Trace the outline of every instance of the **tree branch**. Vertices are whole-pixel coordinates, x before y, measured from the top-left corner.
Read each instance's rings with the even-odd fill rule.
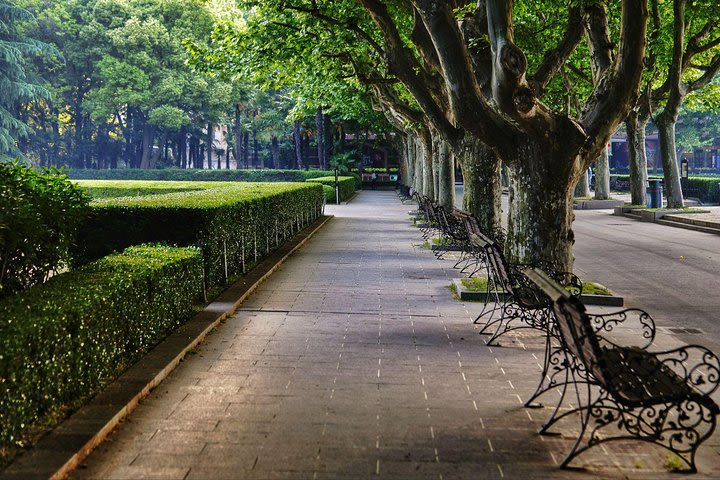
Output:
[[[588,154],[585,158],[595,158],[605,146],[606,141],[636,103],[644,66],[647,22],[648,17],[647,0],[624,0],[622,4],[621,33],[619,51],[612,67],[608,69],[595,85],[594,91],[586,102],[580,122],[587,134],[585,149]]]
[[[566,28],[563,37],[557,45],[545,53],[542,62],[538,67],[533,75],[529,76],[528,81],[536,96],[540,97],[548,84],[552,79],[561,69],[569,57],[578,45],[582,37],[582,16],[580,8],[576,7],[570,7]]]
[[[380,0],[358,0],[366,10],[381,32],[385,40],[385,57],[390,71],[397,76],[408,89],[435,128],[449,141],[453,142],[461,134],[445,114],[446,109],[439,105],[431,89],[433,81],[426,76],[426,72],[416,60],[413,54],[404,44],[397,28],[385,5]]]

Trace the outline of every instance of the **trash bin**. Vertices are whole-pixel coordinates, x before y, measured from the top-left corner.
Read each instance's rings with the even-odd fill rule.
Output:
[[[649,180],[649,186],[647,190],[648,202],[648,208],[663,208],[663,189],[662,180],[657,179]]]

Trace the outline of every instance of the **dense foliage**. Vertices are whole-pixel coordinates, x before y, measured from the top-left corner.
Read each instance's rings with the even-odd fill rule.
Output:
[[[69,181],[65,174],[55,169],[39,171],[17,162],[0,162],[0,249],[0,297],[43,282],[51,275],[66,267],[70,261],[69,250],[74,240],[77,227],[87,211],[88,197],[82,190]]]
[[[32,132],[20,115],[20,106],[41,98],[47,98],[49,93],[40,83],[32,71],[27,71],[28,60],[38,55],[54,55],[53,49],[23,32],[22,25],[34,20],[30,12],[4,0],[0,0],[0,73],[0,143],[0,159],[8,155],[18,154],[17,140],[28,136]]]
[[[375,112],[362,92],[356,91],[353,105],[339,104],[340,97],[288,86],[276,89],[268,82],[252,75],[219,75],[188,64],[187,49],[206,49],[216,28],[242,29],[245,24],[243,11],[230,2],[207,2],[203,0],[17,0],[20,9],[0,2],[2,62],[0,70],[6,72],[0,85],[0,154],[15,148],[35,164],[95,168],[174,166],[185,168],[238,168],[245,167],[298,168],[313,164],[327,167],[331,154],[344,149],[345,131],[359,134],[373,127],[383,128],[382,116]],[[355,142],[363,146],[366,136]]]
[[[21,445],[25,434],[34,422],[42,421],[44,415],[54,413],[94,394],[99,388],[189,317],[196,302],[202,299],[203,265],[200,251],[192,248],[183,249],[153,246],[131,247],[122,253],[109,256],[75,271],[56,276],[46,283],[0,301],[0,448]]]
[[[340,202],[346,201],[356,192],[356,178],[352,176],[338,176],[338,194]],[[318,183],[332,188],[332,196],[328,199],[331,203],[335,203],[336,199],[335,190],[335,176],[322,177],[309,179],[306,182]]]
[[[308,183],[228,183],[221,187],[155,195],[98,199],[91,204],[91,213],[80,229],[75,256],[79,263],[86,263],[128,246],[151,242],[161,242],[184,246],[198,246],[203,252],[207,285],[211,287],[224,284],[232,277],[245,272],[249,266],[284,242],[288,238],[318,217],[322,209],[322,188]]]

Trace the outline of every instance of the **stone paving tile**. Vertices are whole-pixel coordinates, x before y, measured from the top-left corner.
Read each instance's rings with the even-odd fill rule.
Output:
[[[428,250],[419,249],[420,235],[405,215],[411,207],[401,205],[391,192],[363,192],[349,205],[335,207],[336,217],[252,295],[233,318],[229,319],[171,374],[72,476],[76,478],[266,479],[472,479],[679,478],[664,469],[665,452],[638,442],[619,442],[592,449],[575,462],[584,469],[563,471],[556,467],[573,441],[577,421],[570,417],[556,427],[557,435],[536,435],[559,393],[551,390],[541,397],[546,407],[529,409],[521,405],[538,383],[545,339],[533,331],[521,331],[503,338],[502,347],[487,346],[473,321],[480,306],[453,301],[447,287],[457,274],[450,261],[437,261]],[[699,450],[700,478],[720,478],[718,433]],[[669,347],[678,341],[663,337],[656,340],[657,347]],[[624,338],[632,332],[618,332]]]

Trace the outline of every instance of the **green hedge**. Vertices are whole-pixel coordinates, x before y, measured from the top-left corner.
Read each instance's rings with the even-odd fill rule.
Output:
[[[689,176],[687,183],[687,189],[683,193],[685,197],[694,197],[698,198],[705,203],[716,203],[720,202],[720,178],[716,177],[694,176]],[[611,188],[620,191],[629,191],[630,175],[611,175]],[[649,179],[663,179],[663,177],[651,175]]]
[[[214,170],[169,168],[171,169],[108,169],[102,170],[84,169],[75,169],[68,172],[71,178],[81,180],[155,180],[178,181],[234,181],[257,182],[302,182],[310,178],[326,176],[333,172],[320,170],[286,170],[264,169],[258,170],[244,169],[238,170],[220,169]]]
[[[87,265],[77,270],[53,277],[47,282],[0,301],[0,448],[21,445],[23,437],[33,423],[42,422],[45,416],[77,404],[92,395],[122,370],[192,315],[195,302],[201,300],[203,269],[201,252],[194,248],[174,248],[154,246],[137,246]]]
[[[321,186],[308,183],[232,183],[216,188],[148,196],[98,199],[91,203],[91,213],[80,228],[74,257],[80,265],[133,245],[152,242],[161,242],[184,246],[199,246],[203,252],[207,283],[211,287],[224,284],[231,278],[244,272],[251,265],[321,215],[323,194]]]
[[[74,183],[90,194],[94,198],[111,198],[129,196],[140,196],[155,195],[171,193],[205,190],[213,188],[227,187],[229,183],[217,181],[212,182],[200,181],[153,181],[131,180],[74,180]]]
[[[356,192],[356,180],[354,176],[339,176],[338,181],[339,193],[340,201],[346,201]],[[328,201],[334,204],[335,200],[334,188],[335,188],[335,176],[329,176],[327,177],[320,177],[306,180],[306,182],[315,183],[319,183],[326,186],[330,186],[333,190],[333,195]]]
[[[38,171],[31,167],[17,162],[0,162],[0,298],[43,282],[52,274],[66,267],[69,262],[69,249],[74,240],[77,226],[87,212],[88,196],[70,181],[62,171],[55,169],[45,169]]]

